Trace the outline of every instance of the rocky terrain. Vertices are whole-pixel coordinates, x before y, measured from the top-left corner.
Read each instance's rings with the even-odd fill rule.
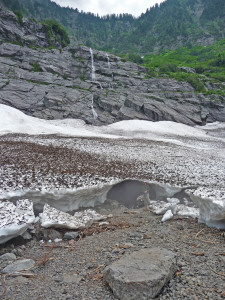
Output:
[[[168,249],[174,253],[177,263],[177,270],[174,277],[163,289],[157,299],[208,299],[224,299],[224,237],[224,233],[215,229],[209,228],[202,224],[198,224],[196,220],[183,218],[178,218],[165,223],[161,223],[161,217],[153,215],[148,209],[129,210],[116,202],[97,208],[100,213],[113,213],[113,217],[104,224],[95,223],[88,229],[78,231],[76,237],[71,233],[67,235],[70,240],[63,238],[65,230],[43,229],[36,227],[30,230],[26,242],[12,241],[1,247],[0,254],[9,253],[4,258],[0,256],[0,265],[1,269],[16,262],[28,267],[30,266],[30,270],[12,275],[8,274],[2,274],[2,280],[0,284],[0,294],[4,294],[3,299],[61,299],[91,299],[117,299],[103,277],[106,269],[114,262],[118,264],[125,255],[138,253],[137,251],[144,249],[152,249],[156,247]],[[62,237],[62,242],[54,243],[49,243],[48,240]],[[29,266],[24,264],[24,259],[29,259]],[[157,271],[164,273],[164,265]],[[132,286],[130,291],[135,295],[136,291]],[[120,267],[129,267],[129,260],[126,265]],[[44,243],[40,243],[40,239],[44,239]],[[138,275],[134,279],[139,280]]]
[[[88,47],[78,46],[71,48],[58,49],[33,48],[25,41],[33,39],[37,46],[46,46],[39,33],[40,25],[32,29],[35,34],[31,33],[27,36],[26,28],[34,26],[27,21],[21,26],[12,12],[0,10],[0,18],[2,26],[0,53],[0,103],[15,107],[30,115],[46,119],[79,118],[90,124],[100,125],[112,123],[120,120],[137,119],[158,121],[163,120],[169,120],[190,125],[203,125],[207,122],[220,121],[225,121],[224,97],[217,95],[206,96],[195,92],[194,88],[188,83],[166,78],[159,79],[153,78],[148,78],[145,68],[130,62],[123,62],[119,57],[99,51],[93,50],[93,55]],[[6,42],[10,39],[14,42],[23,42],[24,46]],[[4,23],[7,19],[12,20],[5,25]],[[17,37],[15,41],[14,34]]]

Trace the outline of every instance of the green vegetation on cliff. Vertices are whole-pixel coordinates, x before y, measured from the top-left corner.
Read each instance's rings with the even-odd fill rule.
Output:
[[[22,26],[23,22],[23,15],[20,11],[14,10],[16,11],[13,11],[17,17],[18,21]]]
[[[64,28],[55,20],[53,19],[49,19],[51,20],[46,20],[41,22],[44,26],[46,30],[47,34],[48,41],[50,46],[53,46],[56,42],[60,44],[63,47],[67,46],[70,42],[70,40],[68,34]]]
[[[150,54],[145,56],[144,61],[144,65],[148,68],[150,77],[168,77],[183,81],[187,81],[194,87],[196,91],[208,94],[214,93],[225,95],[225,39],[224,39],[210,46],[205,47],[199,46],[189,49],[184,47],[174,50],[165,51],[160,54]],[[215,90],[210,90],[210,87],[207,87],[207,82],[219,88]]]

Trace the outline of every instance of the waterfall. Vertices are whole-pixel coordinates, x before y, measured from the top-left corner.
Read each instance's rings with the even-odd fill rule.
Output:
[[[93,117],[95,120],[98,118],[98,115],[93,106],[94,102],[93,99],[94,101],[94,97],[92,94],[92,102],[91,106]]]
[[[91,61],[91,73],[92,81],[95,81],[96,79],[95,72],[94,61],[93,52],[91,48],[90,47]]]
[[[109,56],[110,55],[106,54],[108,65],[109,70],[111,68],[110,65],[110,61]]]
[[[96,81],[95,69],[94,62],[93,52],[91,48],[90,47],[91,61],[91,75],[92,81]],[[91,108],[94,120],[95,118],[95,121],[98,117],[98,115],[94,108],[94,97],[92,94],[92,99]],[[101,84],[100,87],[102,88]]]

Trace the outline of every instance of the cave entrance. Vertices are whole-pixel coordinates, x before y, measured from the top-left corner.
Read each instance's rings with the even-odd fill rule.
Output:
[[[167,202],[167,198],[174,198],[179,199],[181,204],[186,204],[192,202],[189,195],[182,188],[165,185],[166,184],[148,183],[143,181],[135,180],[125,180],[115,185],[108,191],[107,196],[107,201],[114,200],[118,201],[119,203],[128,208],[137,208],[142,207],[147,205],[144,201],[140,200],[141,196],[148,194],[150,200],[154,200]]]
[[[140,207],[140,201],[137,200],[138,197],[144,194],[145,191],[148,191],[148,187],[149,185],[147,183],[136,180],[126,180],[124,181],[119,183],[115,185],[111,188],[107,194],[107,200],[115,200],[119,202],[121,204],[128,208],[135,208]]]

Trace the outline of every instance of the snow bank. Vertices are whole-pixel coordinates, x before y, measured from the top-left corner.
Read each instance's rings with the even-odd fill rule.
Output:
[[[109,133],[110,131],[115,134],[128,135],[129,133],[132,135],[140,135],[146,138],[146,134],[151,134],[164,136],[167,135],[177,135],[191,137],[201,137],[205,136],[205,132],[199,129],[183,124],[170,121],[163,121],[155,122],[140,120],[125,120],[127,121],[122,121],[106,126],[105,132]]]
[[[103,216],[99,214],[95,211],[90,209],[83,212],[76,212],[74,216],[73,216],[69,214],[58,210],[52,207],[47,204],[45,204],[44,209],[42,214],[40,214],[41,226],[46,228],[53,227],[59,228],[76,229],[84,228],[87,224],[87,223],[92,222],[98,220],[102,220],[106,218],[106,216]]]
[[[17,206],[16,206],[12,203],[8,201],[4,202],[0,201],[0,244],[2,244],[13,238],[18,236],[22,234],[26,231],[30,224],[32,224],[35,220],[35,218],[33,208],[33,203],[30,201],[26,199],[27,200],[18,200],[17,202]]]
[[[93,207],[100,204],[104,203],[106,201],[108,192],[112,187],[114,185],[122,181],[120,180],[113,180],[107,184],[101,183],[94,186],[85,186],[80,188],[74,189],[50,190],[51,191],[45,190],[40,191],[36,190],[19,191],[21,190],[10,192],[0,192],[0,199],[6,199],[11,201],[15,201],[22,196],[24,198],[32,199],[34,208],[34,210],[38,212],[42,212],[43,208],[46,203],[54,207],[59,210],[66,212],[74,210],[77,210],[82,207]]]
[[[79,120],[56,120],[52,121],[40,119],[29,116],[14,108],[1,104],[0,105],[0,113],[1,117],[0,122],[0,134],[13,133],[17,133],[34,135],[45,134],[57,134],[77,136],[94,136],[91,132],[85,129],[85,123]]]
[[[27,134],[31,135],[54,134],[73,136],[93,137],[116,138],[129,138],[160,139],[165,136],[207,137],[206,133],[202,130],[179,123],[169,121],[151,122],[152,121],[134,120],[122,121],[106,126],[98,127],[86,125],[82,120],[67,119],[50,121],[36,118],[29,116],[14,108],[1,104],[0,105],[0,113],[1,117],[0,122],[0,134],[15,133]]]

